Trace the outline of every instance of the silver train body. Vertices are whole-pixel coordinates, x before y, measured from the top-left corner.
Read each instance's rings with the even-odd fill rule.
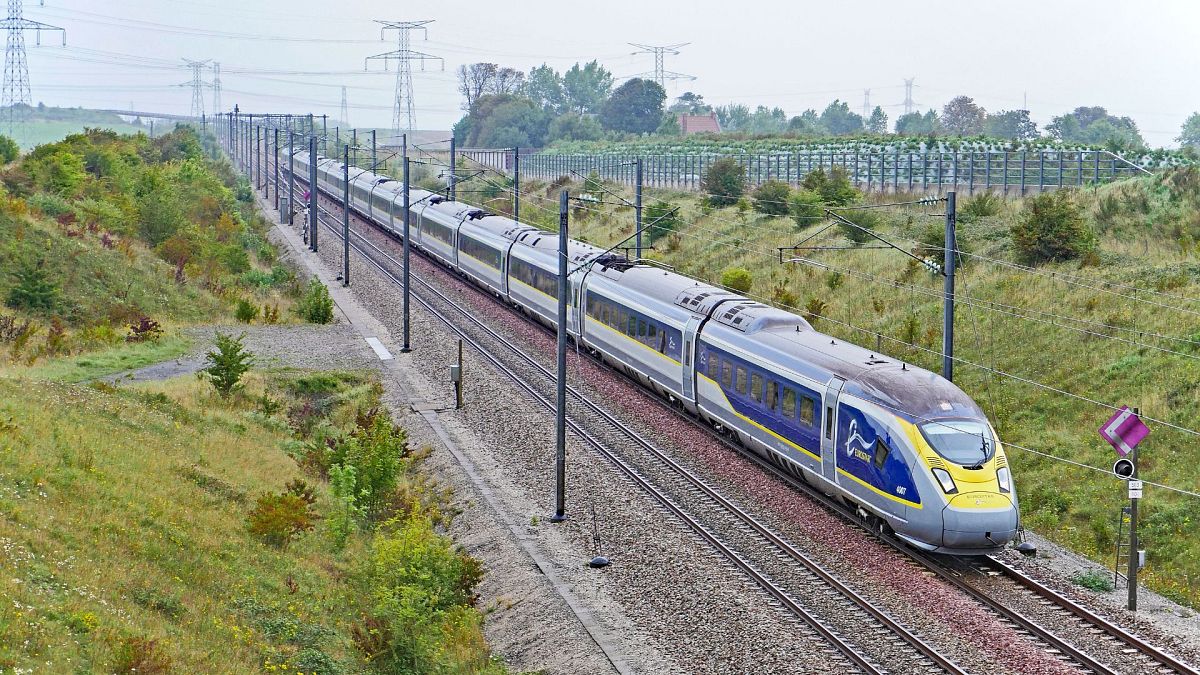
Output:
[[[573,340],[688,413],[705,420],[777,466],[850,503],[869,522],[927,551],[969,555],[996,551],[1018,536],[1018,501],[1004,450],[983,412],[965,393],[939,375],[818,332],[803,318],[650,263],[630,261],[574,239],[567,244],[572,267],[567,330]],[[410,243],[543,324],[556,326],[558,236],[415,187],[411,192]],[[351,168],[350,207],[395,237],[402,235],[402,183]],[[342,199],[343,166],[333,159],[318,160],[318,187],[332,198]],[[296,154],[297,179],[308,176],[308,154]]]

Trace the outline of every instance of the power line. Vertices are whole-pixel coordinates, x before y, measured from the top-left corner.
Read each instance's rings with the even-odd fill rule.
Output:
[[[218,115],[222,112],[221,91],[222,86],[220,73],[221,72],[220,63],[213,61],[213,80],[212,84],[213,92],[213,106],[212,110],[214,115]]]
[[[653,80],[665,90],[665,83],[666,79],[675,80],[696,80],[695,76],[664,70],[664,54],[679,55],[678,49],[691,43],[679,43],[661,46],[648,45],[636,43],[628,43],[640,49],[636,54],[654,54],[655,64],[652,72]],[[645,75],[650,73],[641,73]]]
[[[209,64],[210,60],[197,61],[184,58],[184,62],[192,70],[192,77],[190,81],[179,85],[185,87],[190,86],[192,90],[191,107],[190,116],[198,120],[202,118],[205,112],[204,105],[203,87],[212,85],[203,81],[201,74],[203,68]]]
[[[381,26],[381,39],[385,31],[393,30],[397,32],[398,46],[396,50],[367,57],[366,61],[382,60],[386,71],[389,61],[395,60],[399,63],[396,74],[393,114],[393,132],[397,137],[416,129],[413,103],[413,94],[411,65],[413,61],[419,61],[423,71],[425,61],[435,59],[441,62],[444,71],[444,60],[440,57],[410,50],[410,31],[420,30],[427,40],[427,31],[425,27],[434,20],[427,20],[400,22],[377,21]]]
[[[8,15],[0,25],[7,30],[7,41],[2,95],[0,95],[0,106],[6,107],[7,128],[10,137],[19,117],[23,117],[31,107],[32,99],[24,37],[24,30],[33,30],[35,34],[36,44],[40,45],[40,35],[42,31],[61,31],[65,47],[65,29],[36,21],[23,18],[23,0],[8,0]]]

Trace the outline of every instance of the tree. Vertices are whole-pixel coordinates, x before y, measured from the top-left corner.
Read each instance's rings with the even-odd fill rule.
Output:
[[[239,389],[240,378],[250,369],[254,362],[253,355],[246,351],[243,343],[245,332],[236,338],[218,331],[215,338],[215,348],[206,354],[206,367],[200,371],[211,383],[222,397],[227,397]]]
[[[1185,147],[1200,147],[1200,112],[1195,112],[1187,118],[1182,126],[1180,136],[1174,139]]]
[[[718,106],[714,109],[721,127],[724,131],[739,131],[744,129],[748,125],[750,118],[750,111],[748,106],[737,104],[729,104],[731,105]]]
[[[942,126],[949,132],[959,136],[973,135],[982,133],[986,116],[986,111],[974,102],[972,98],[967,96],[957,96],[943,107],[941,119]]]
[[[472,126],[472,137],[468,142],[475,147],[509,148],[514,147],[540,147],[545,144],[549,123],[549,114],[530,100],[509,95],[488,95],[480,99],[481,103],[491,98],[502,99],[493,107],[489,107],[490,114]]]
[[[880,106],[876,106],[866,124],[867,129],[870,133],[877,134],[886,134],[888,127],[888,116]]]
[[[669,111],[663,114],[662,119],[658,127],[654,133],[658,135],[671,136],[678,136],[682,134],[682,130],[680,126],[678,115]]]
[[[790,186],[785,182],[777,180],[768,180],[754,190],[752,198],[754,210],[764,214],[778,216],[787,215],[789,211],[789,205],[788,201],[791,191]]]
[[[821,125],[832,135],[847,135],[862,132],[864,128],[864,122],[861,116],[850,111],[847,103],[835,99],[825,108],[820,117]]]
[[[683,94],[677,98],[675,103],[668,108],[670,112],[675,113],[690,114],[694,115],[711,113],[713,110],[712,106],[706,104],[703,99],[703,96],[689,91]]]
[[[940,121],[935,111],[931,109],[924,114],[918,112],[906,113],[897,119],[895,127],[897,134],[911,136],[936,134],[940,129]]]
[[[747,183],[745,168],[732,157],[723,157],[711,163],[701,180],[701,190],[708,195],[708,202],[715,207],[735,205],[746,189]]]
[[[984,124],[984,133],[989,136],[999,138],[1005,138],[1017,140],[1032,140],[1038,137],[1037,125],[1030,119],[1029,110],[1012,110],[1010,111],[1001,111],[993,115],[988,115]]]
[[[42,259],[35,262],[24,262],[13,273],[16,283],[10,290],[6,299],[6,304],[10,307],[17,309],[52,311],[58,303],[58,289],[51,279]]]
[[[1096,245],[1096,236],[1085,220],[1082,209],[1071,190],[1063,189],[1030,197],[1018,222],[1012,226],[1010,234],[1014,245],[1021,259],[1025,262],[1033,264],[1077,258],[1094,249]]]
[[[654,132],[661,122],[663,114],[663,105],[666,95],[662,87],[654,81],[640,78],[633,78],[618,87],[604,104],[600,117],[601,124],[608,129],[640,134]]]
[[[788,125],[788,131],[805,135],[821,135],[827,133],[821,124],[819,114],[813,109],[807,109],[801,114],[790,119]]]
[[[545,64],[531,69],[526,80],[525,93],[536,104],[547,110],[556,114],[563,112],[566,100],[562,76],[552,68]]]
[[[489,87],[498,70],[498,65],[494,63],[473,63],[475,64],[460,65],[457,72],[459,93],[464,97],[463,109],[468,110],[472,109],[477,99],[489,91]]]
[[[564,113],[553,119],[548,128],[547,143],[562,140],[594,141],[603,138],[604,130],[594,117],[580,116],[574,113]]]
[[[747,122],[743,130],[750,133],[759,134],[773,134],[783,132],[786,128],[788,119],[784,110],[780,108],[769,108],[759,105]]]
[[[1070,113],[1053,118],[1050,124],[1046,126],[1046,132],[1054,138],[1066,142],[1082,143],[1107,146],[1118,151],[1139,149],[1145,147],[1145,142],[1140,133],[1135,122],[1129,117],[1115,117],[1108,114],[1105,108],[1098,106],[1079,107]]]
[[[488,87],[486,92],[498,95],[509,94],[517,95],[522,93],[525,86],[525,73],[509,67],[504,67],[497,70]]]
[[[613,76],[609,71],[593,60],[582,67],[577,63],[563,75],[563,85],[568,109],[580,114],[591,113],[598,113],[612,88]]]
[[[656,200],[646,206],[643,215],[643,225],[647,228],[644,233],[648,244],[653,246],[656,241],[676,230],[682,221],[678,211],[674,206],[664,200]]]
[[[7,164],[16,160],[20,155],[20,149],[16,142],[11,138],[7,136],[0,136],[0,162]]]

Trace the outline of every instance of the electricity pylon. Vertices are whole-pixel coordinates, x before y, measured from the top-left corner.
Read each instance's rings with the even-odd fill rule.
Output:
[[[65,29],[55,26],[23,18],[23,0],[7,0],[8,14],[0,25],[7,30],[7,43],[3,84],[3,91],[0,95],[0,106],[4,106],[9,136],[12,136],[14,126],[29,110],[32,100],[24,37],[24,30],[33,30],[35,34],[36,44],[40,45],[40,35],[42,31],[61,31],[65,47]]]

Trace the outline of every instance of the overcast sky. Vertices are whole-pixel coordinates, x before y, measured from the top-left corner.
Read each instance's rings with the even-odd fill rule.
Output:
[[[1195,0],[1009,0],[1005,2],[951,1],[772,2],[607,0],[603,2],[412,0],[408,2],[281,0],[46,0],[45,6],[26,0],[25,17],[68,29],[65,50],[56,34],[43,34],[41,48],[27,35],[33,102],[188,113],[191,90],[171,86],[191,79],[180,58],[213,59],[222,63],[223,107],[254,111],[338,114],[342,86],[347,85],[351,124],[390,127],[394,73],[363,74],[364,57],[397,48],[393,32],[381,43],[378,19],[400,21],[432,19],[426,40],[415,34],[412,49],[443,57],[413,74],[418,128],[447,130],[462,113],[453,71],[461,64],[487,60],[525,70],[544,62],[562,70],[579,61],[598,59],[620,80],[653,69],[652,55],[633,55],[629,42],[653,44],[690,43],[666,61],[667,69],[696,76],[696,80],[668,82],[669,96],[696,90],[710,103],[780,106],[791,116],[841,97],[857,112],[869,87],[871,105],[882,105],[892,121],[903,111],[904,78],[916,77],[914,99],[922,109],[939,108],[954,95],[967,94],[990,111],[1028,107],[1039,126],[1079,105],[1103,105],[1113,114],[1132,116],[1151,146],[1172,146],[1185,117],[1200,108],[1200,3]],[[212,92],[205,90],[205,108],[212,112]],[[292,74],[333,71],[324,77]]]

